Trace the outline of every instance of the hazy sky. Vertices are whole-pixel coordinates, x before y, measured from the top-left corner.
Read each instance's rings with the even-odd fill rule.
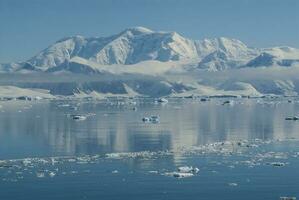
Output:
[[[106,36],[117,33],[128,27],[143,26],[155,30],[176,31],[186,37],[193,39],[210,38],[224,36],[239,39],[250,46],[261,47],[266,47],[280,45],[287,45],[299,48],[299,0],[0,0],[0,63],[26,60],[41,50],[63,37],[72,35],[97,36]]]

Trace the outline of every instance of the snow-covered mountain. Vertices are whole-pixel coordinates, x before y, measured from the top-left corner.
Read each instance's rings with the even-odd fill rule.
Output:
[[[299,63],[299,49],[297,49],[289,47],[275,47],[273,48],[261,49],[259,55],[253,59],[248,62],[245,66],[246,67],[262,67],[279,66],[283,66],[288,67],[293,65],[297,63]]]
[[[43,71],[49,70],[49,68],[60,66],[74,57],[80,57],[103,65],[122,64],[126,65],[135,64],[142,61],[151,60],[165,61],[197,58],[197,53],[196,46],[192,40],[186,39],[174,32],[154,32],[148,29],[140,27],[127,29],[116,35],[109,37],[89,38],[85,38],[81,36],[77,36],[65,38],[59,41],[42,51],[37,55],[31,58],[28,62],[37,68]]]
[[[141,27],[129,28],[115,35],[107,37],[96,37],[86,38],[82,36],[75,36],[64,38],[51,45],[39,53],[23,63],[18,63],[4,64],[0,65],[0,71],[4,72],[25,71],[36,71],[53,72],[63,70],[78,73],[99,73],[101,67],[92,67],[87,64],[83,65],[73,60],[73,58],[80,58],[84,60],[104,66],[111,65],[121,65],[128,66],[152,60],[162,62],[168,62],[185,61],[186,64],[192,63],[192,69],[215,71],[230,69],[234,68],[272,66],[276,65],[283,66],[289,66],[299,61],[299,50],[291,47],[277,47],[264,49],[250,48],[240,41],[223,37],[214,39],[194,40],[188,39],[175,32],[166,32],[154,31]]]
[[[11,88],[19,87],[18,93],[22,95],[30,90],[32,94],[36,94],[35,89],[43,89],[53,95],[71,95],[83,97],[90,96],[102,97],[111,95],[132,96],[136,95],[157,97],[162,96],[218,95],[244,95],[257,96],[265,94],[290,95],[299,95],[299,79],[296,75],[299,71],[299,49],[288,47],[258,48],[252,48],[238,40],[221,37],[213,39],[193,40],[186,38],[175,32],[168,32],[154,31],[141,27],[127,29],[117,34],[107,37],[96,37],[86,38],[82,36],[74,36],[61,39],[40,52],[28,60],[18,63],[0,64],[0,87],[5,87],[0,90],[7,96]]]

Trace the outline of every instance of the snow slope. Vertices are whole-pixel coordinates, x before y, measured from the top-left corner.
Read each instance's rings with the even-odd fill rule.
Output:
[[[0,98],[12,98],[25,97],[29,97],[33,99],[37,99],[44,98],[51,99],[55,98],[54,96],[49,93],[51,92],[47,90],[37,89],[21,88],[13,86],[0,86]]]

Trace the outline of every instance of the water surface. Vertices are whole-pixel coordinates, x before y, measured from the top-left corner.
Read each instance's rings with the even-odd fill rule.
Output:
[[[36,102],[14,101],[0,102],[0,160],[32,158],[32,157],[43,158],[68,156],[75,157],[96,155],[100,157],[113,153],[124,152],[172,152],[161,156],[145,158],[141,157],[114,159],[99,159],[95,162],[80,163],[76,162],[69,162],[24,166],[24,162],[13,168],[0,168],[0,186],[1,190],[0,199],[195,199],[277,199],[281,196],[299,196],[299,173],[297,169],[299,165],[299,161],[296,155],[299,150],[297,139],[299,139],[299,123],[295,121],[285,121],[284,117],[299,114],[299,104],[295,99],[291,102],[283,99],[233,99],[232,105],[221,105],[226,99],[212,99],[206,102],[202,102],[198,99],[172,99],[166,104],[156,104],[153,99],[136,99],[93,101],[40,101]],[[237,154],[192,154],[182,153],[181,150],[226,141],[230,142],[245,141],[253,142],[259,141],[259,147]],[[186,165],[200,167],[200,172],[193,177],[181,179],[162,175],[165,172],[176,171],[177,167]],[[140,119],[153,115],[160,115],[160,123],[145,123]],[[74,121],[69,114],[89,114],[85,121]],[[282,162],[287,164],[282,167],[273,167],[267,162]],[[264,158],[260,161],[256,158],[258,154],[265,155],[270,152],[275,152],[268,158]],[[253,166],[240,163],[249,159],[256,161],[257,165]],[[42,170],[47,172],[45,178],[37,178],[36,173]],[[56,173],[52,178],[48,174],[49,170]],[[265,145],[262,141],[271,141]],[[236,187],[229,184],[236,183]]]

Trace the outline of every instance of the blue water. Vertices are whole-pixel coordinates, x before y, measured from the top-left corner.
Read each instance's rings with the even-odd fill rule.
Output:
[[[278,199],[282,196],[294,196],[299,197],[299,157],[295,155],[299,152],[299,122],[284,120],[285,116],[299,114],[299,104],[294,100],[291,104],[285,99],[234,99],[234,105],[221,105],[224,99],[213,99],[207,102],[189,99],[171,99],[169,103],[165,105],[153,103],[153,98],[136,100],[125,100],[124,105],[116,105],[118,101],[54,101],[24,102],[20,101],[0,102],[0,160],[21,159],[29,157],[46,158],[53,156],[61,157],[65,156],[72,157],[97,155],[101,157],[94,162],[83,163],[75,162],[65,162],[50,164],[37,164],[26,166],[17,161],[14,167],[0,167],[0,199],[65,199],[191,199]],[[255,141],[271,141],[241,154],[235,153],[229,155],[209,153],[197,154],[185,154],[176,150],[183,148],[196,147],[217,142],[242,140]],[[135,158],[107,159],[106,154],[117,152],[141,152],[139,151],[162,152],[174,151],[173,153],[151,158],[139,157]],[[179,179],[163,175],[164,172],[176,171],[177,167],[186,165],[199,167],[200,172],[192,177]],[[239,163],[251,159],[257,160],[256,155],[264,155],[270,152],[286,155],[288,157],[271,157],[257,162],[261,165],[252,166]],[[142,122],[142,116],[160,115],[160,123],[155,124]],[[67,114],[85,114],[95,113],[84,121],[75,121]],[[266,163],[271,161],[287,163],[282,167],[274,167]],[[47,172],[44,178],[38,178],[35,173],[42,170]],[[56,173],[52,178],[47,174],[50,170]],[[235,182],[236,186],[228,185]],[[136,101],[136,106],[131,102]],[[112,172],[117,169],[117,173]]]

